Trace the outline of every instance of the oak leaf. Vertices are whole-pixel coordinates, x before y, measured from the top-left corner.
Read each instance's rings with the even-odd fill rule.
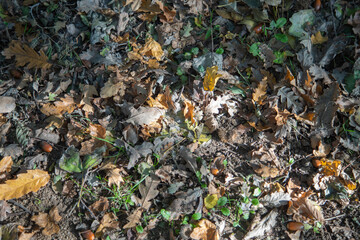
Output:
[[[44,104],[40,110],[42,113],[48,116],[58,115],[62,115],[66,112],[71,113],[75,110],[76,106],[76,104],[73,98],[72,97],[67,95],[65,98],[61,98],[61,101],[57,101],[53,104],[54,103],[48,103]]]
[[[52,64],[48,63],[48,58],[42,50],[40,50],[40,54],[39,55],[36,51],[25,44],[22,44],[18,41],[12,40],[8,49],[7,47],[2,53],[6,58],[6,59],[10,59],[11,57],[15,56],[17,66],[24,66],[28,64],[27,66],[29,69],[34,68],[39,68],[46,69],[50,68]]]
[[[50,178],[49,172],[35,169],[37,170],[29,170],[25,173],[19,174],[15,180],[7,180],[4,184],[0,184],[0,200],[9,200],[9,199],[22,197],[24,195],[31,192],[37,192],[39,189],[47,184]]]
[[[215,87],[217,82],[222,75],[220,74],[218,74],[218,66],[211,66],[213,67],[209,67],[206,69],[206,73],[205,75],[203,84],[205,92],[206,91],[213,91]]]
[[[57,224],[62,218],[59,214],[58,209],[55,205],[49,212],[50,213],[39,213],[39,214],[32,217],[31,220],[35,222],[36,224],[42,228],[45,228],[41,231],[43,235],[50,236],[59,232],[60,228]]]
[[[261,105],[263,104],[263,100],[266,98],[267,84],[267,77],[264,77],[261,82],[260,82],[252,95],[252,99],[258,104]]]
[[[194,239],[211,240],[218,240],[220,239],[220,235],[216,228],[215,224],[206,219],[201,219],[198,223],[196,228],[194,228],[190,236],[190,237]]]

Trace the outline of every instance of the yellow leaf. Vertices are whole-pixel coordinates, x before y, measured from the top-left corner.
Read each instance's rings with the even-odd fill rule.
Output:
[[[321,166],[322,164],[322,168],[321,172],[326,176],[339,176],[339,175],[341,168],[341,161],[339,160],[328,160],[324,158],[320,160]]]
[[[21,197],[26,194],[32,192],[37,192],[39,189],[47,184],[51,176],[46,171],[38,170],[29,170],[25,173],[19,174],[15,180],[7,180],[4,184],[0,184],[0,200],[7,200]]]
[[[203,86],[204,84],[204,90],[207,91],[213,91],[215,87],[217,82],[222,75],[217,73],[218,71],[218,66],[212,66],[214,67],[209,67],[206,69],[206,73],[204,79]]]
[[[212,195],[208,195],[204,200],[205,207],[208,209],[211,209],[215,207],[217,203],[218,199],[218,198],[217,194],[210,194]]]
[[[13,162],[11,158],[11,156],[7,156],[3,158],[0,162],[0,174],[6,172],[10,172],[12,164],[13,164]]]
[[[28,64],[27,66],[29,69],[34,68],[39,68],[46,69],[50,68],[52,64],[48,63],[48,59],[44,52],[41,50],[39,55],[35,50],[24,44],[22,44],[18,41],[12,40],[8,49],[7,47],[2,53],[6,58],[6,59],[10,59],[11,57],[15,56],[17,66],[24,66]]]
[[[148,38],[146,41],[145,45],[140,49],[139,53],[144,55],[151,56],[155,57],[159,62],[161,60],[164,53],[162,49],[160,44],[153,39],[152,38]]]
[[[198,223],[196,228],[193,229],[193,231],[190,236],[192,239],[211,240],[219,240],[220,238],[219,232],[217,230],[215,224],[206,219],[201,219]]]
[[[311,36],[311,40],[312,44],[321,44],[327,41],[328,41],[328,37],[324,37],[322,36],[320,31],[319,30],[316,34]]]

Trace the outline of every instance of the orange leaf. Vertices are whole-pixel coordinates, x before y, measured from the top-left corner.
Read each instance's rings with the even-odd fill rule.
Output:
[[[206,73],[205,75],[203,84],[205,92],[206,91],[213,91],[215,87],[217,82],[222,75],[217,73],[218,71],[218,66],[212,66],[214,67],[209,67],[206,69]]]
[[[8,200],[13,198],[17,198],[21,197],[26,194],[32,192],[37,192],[39,189],[47,184],[51,176],[46,171],[38,170],[27,170],[27,173],[19,174],[15,180],[7,180],[4,184],[0,184],[0,200]]]
[[[148,56],[152,56],[156,58],[159,62],[161,60],[164,53],[162,49],[160,44],[153,39],[152,38],[148,38],[146,41],[145,45],[140,49],[139,53]]]
[[[293,75],[288,67],[286,65],[286,70],[287,70],[285,78],[285,80],[288,80],[291,85],[296,86],[296,81]]]
[[[194,107],[190,101],[185,101],[184,116],[187,119],[191,120],[192,124],[196,123],[195,122],[194,115]]]

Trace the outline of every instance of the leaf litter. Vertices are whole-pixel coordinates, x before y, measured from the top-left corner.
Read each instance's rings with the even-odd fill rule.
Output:
[[[0,228],[0,238],[7,234],[24,239],[44,239],[49,236],[61,239],[95,238],[108,239],[248,239],[283,238],[284,228],[290,239],[344,238],[355,239],[360,237],[355,231],[342,232],[336,229],[357,229],[360,134],[359,79],[359,12],[355,4],[338,1],[332,5],[316,0],[314,6],[297,1],[290,4],[279,1],[228,1],[223,3],[194,0],[182,2],[137,0],[108,1],[81,0],[69,5],[62,2],[41,1],[7,2],[0,6],[0,29],[3,33],[0,91],[0,221],[5,224]],[[31,214],[30,218],[20,220],[22,214]],[[52,149],[40,148],[47,142]]]

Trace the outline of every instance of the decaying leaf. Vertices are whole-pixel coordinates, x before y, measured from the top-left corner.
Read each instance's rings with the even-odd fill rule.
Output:
[[[245,240],[251,239],[253,238],[264,237],[265,233],[270,232],[273,228],[277,222],[276,223],[276,219],[278,215],[278,211],[275,209],[269,213],[262,219],[260,221],[260,216],[258,215],[254,218],[250,227],[250,231],[246,233],[246,235],[242,238]]]
[[[109,206],[109,202],[107,198],[102,196],[101,196],[99,200],[95,202],[89,207],[94,214],[97,215],[107,210]]]
[[[220,78],[223,75],[219,74],[218,73],[218,66],[211,66],[213,67],[209,67],[206,69],[206,73],[205,75],[203,84],[205,92],[206,91],[213,91],[215,87],[217,82]]]
[[[29,45],[23,44],[18,41],[12,40],[8,49],[7,47],[2,53],[6,58],[6,59],[10,59],[11,57],[15,56],[17,66],[24,66],[28,64],[27,66],[29,69],[34,68],[38,68],[47,69],[51,67],[53,65],[48,62],[48,58],[42,50],[40,50],[40,55],[33,49],[28,46]]]
[[[269,177],[274,178],[280,175],[281,173],[281,172],[278,168],[265,166],[266,165],[262,165],[258,168],[253,170],[262,177],[267,178]]]
[[[48,116],[57,115],[62,115],[67,112],[70,113],[71,113],[75,110],[76,106],[76,104],[73,98],[67,95],[65,98],[61,98],[61,101],[57,101],[53,103],[48,103],[44,104],[40,110],[42,113]]]
[[[143,55],[150,56],[152,56],[156,58],[156,60],[161,61],[164,54],[160,44],[153,39],[152,38],[148,38],[146,41],[144,46],[140,49],[139,53]]]
[[[105,171],[107,176],[108,176],[108,186],[110,187],[114,184],[118,186],[119,187],[124,181],[120,173],[122,171],[121,169],[116,167],[113,163],[109,162],[100,168],[100,170],[104,170]]]
[[[4,201],[0,200],[0,221],[2,221],[6,220],[8,216],[7,215],[7,214],[12,212],[11,209],[11,207],[6,203],[8,202]],[[0,235],[1,237],[1,232]]]
[[[267,77],[264,77],[261,82],[260,82],[252,95],[252,99],[258,104],[261,105],[263,104],[263,100],[266,98],[267,82]]]
[[[98,93],[96,89],[93,85],[85,85],[81,84],[80,87],[83,93],[82,100],[81,99],[80,105],[83,105],[83,110],[87,112],[94,112],[94,107],[93,109],[92,102],[93,96],[98,95]]]
[[[106,213],[102,219],[99,226],[96,231],[95,234],[96,237],[101,237],[109,227],[111,229],[115,229],[119,228],[119,222],[117,221],[117,217],[113,214],[115,213]]]
[[[13,163],[11,156],[7,156],[3,158],[0,162],[0,174],[5,173],[6,173],[10,172],[11,168],[11,167]]]
[[[316,34],[311,36],[311,40],[312,44],[316,45],[317,44],[321,44],[327,41],[328,41],[328,37],[323,37],[320,31],[319,30]]]
[[[124,229],[136,227],[139,222],[140,222],[142,215],[142,211],[143,213],[144,209],[140,207],[136,209],[132,214],[127,217],[127,219],[129,222],[123,227]]]
[[[313,201],[307,198],[313,194],[313,193],[310,189],[309,191],[302,193],[298,198],[294,198],[289,202],[289,206],[287,212],[288,215],[294,214],[293,215],[294,220],[299,221],[305,220],[314,221],[316,220],[322,223],[324,222],[324,218],[322,212],[321,207]]]
[[[50,175],[46,171],[38,170],[29,170],[25,173],[19,174],[15,180],[7,180],[4,184],[0,184],[0,200],[8,200],[14,198],[18,198],[30,192],[36,192],[42,187],[46,185],[50,179]]]
[[[206,219],[202,219],[197,223],[197,227],[194,228],[190,236],[191,238],[201,240],[218,240],[220,239],[220,235],[217,229],[215,224]]]
[[[264,206],[273,208],[275,207],[279,207],[283,205],[287,205],[289,200],[291,200],[290,195],[289,193],[279,192],[273,192],[273,193],[266,195],[262,198],[261,197],[260,201]]]
[[[45,228],[41,231],[43,235],[50,236],[59,232],[60,228],[57,224],[61,219],[62,218],[59,214],[58,209],[55,205],[49,212],[50,213],[39,213],[39,214],[32,217],[31,220],[35,222],[36,224],[42,228]]]
[[[187,119],[191,120],[192,124],[196,123],[195,122],[194,115],[194,110],[195,108],[190,101],[184,101],[185,105],[184,112],[184,117]]]

